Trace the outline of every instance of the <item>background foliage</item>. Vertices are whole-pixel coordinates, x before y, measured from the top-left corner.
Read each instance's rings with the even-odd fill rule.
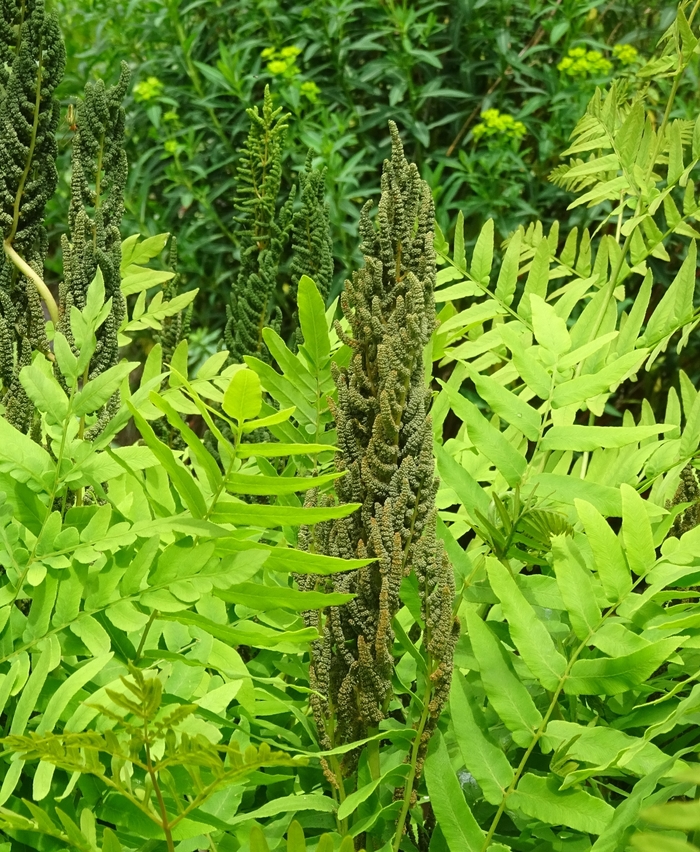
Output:
[[[388,118],[398,122],[409,155],[433,189],[439,225],[445,230],[453,226],[458,210],[466,216],[468,239],[474,240],[486,218],[494,218],[500,237],[533,216],[547,224],[564,213],[567,199],[546,180],[595,87],[614,76],[631,76],[675,15],[675,6],[626,0],[549,0],[500,0],[496,3],[467,0],[421,4],[367,0],[323,0],[314,3],[221,1],[214,3],[87,0],[79,5],[63,0],[58,3],[68,43],[68,74],[61,90],[65,104],[78,95],[90,74],[114,79],[124,58],[135,68],[133,97],[128,106],[130,180],[127,201],[130,231],[143,233],[176,232],[180,243],[181,272],[189,287],[207,282],[197,309],[206,328],[219,328],[224,320],[218,306],[235,278],[236,235],[234,229],[235,164],[247,131],[246,107],[262,101],[263,87],[269,83],[279,104],[292,113],[284,177],[288,189],[311,147],[326,168],[336,259],[336,292],[358,259],[355,235],[359,206],[374,192],[372,179],[389,151]],[[685,80],[673,114],[687,116],[694,110],[698,79],[692,72]],[[598,52],[599,60],[581,59],[560,70],[572,49]],[[663,110],[666,87],[661,80],[655,87],[649,108]]]

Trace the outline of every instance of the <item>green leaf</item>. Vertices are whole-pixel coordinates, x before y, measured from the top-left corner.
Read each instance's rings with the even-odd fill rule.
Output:
[[[172,450],[158,439],[151,427],[129,401],[127,404],[132,413],[136,425],[144,440],[168,474],[178,493],[191,513],[196,518],[204,518],[207,513],[207,505],[200,489],[194,478],[180,460],[176,458]]]
[[[361,504],[357,503],[323,507],[303,507],[251,504],[221,500],[216,505],[210,519],[215,523],[223,523],[248,526],[264,527],[287,526],[319,523],[323,521],[346,517],[358,509]]]
[[[581,425],[565,426],[555,426],[547,431],[541,444],[543,450],[595,451],[600,448],[618,448],[639,442],[675,428],[671,425],[661,424],[638,426],[585,426]]]
[[[327,593],[311,591],[303,592],[290,587],[274,586],[265,586],[259,583],[240,583],[225,589],[216,589],[214,594],[221,599],[231,603],[242,604],[254,610],[263,611],[275,609],[283,609],[300,612],[324,608],[330,606],[340,606],[355,598],[355,594]]]
[[[555,308],[546,302],[533,292],[530,297],[534,335],[538,343],[556,356],[560,356],[569,351],[571,347],[571,339],[565,321],[556,314]]]
[[[490,376],[480,375],[474,370],[470,375],[480,396],[490,407],[494,413],[514,426],[530,440],[537,441],[541,426],[541,419],[536,410],[517,395],[508,390]]]
[[[667,774],[676,761],[674,756],[658,765],[651,773],[637,782],[629,795],[617,806],[613,817],[591,848],[591,852],[616,852],[627,832],[627,829],[637,823],[644,802],[654,791],[659,780]]]
[[[507,249],[505,253],[499,273],[495,293],[496,299],[507,305],[511,305],[516,288],[519,269],[519,262],[522,236],[522,232],[519,228],[510,238]]]
[[[554,568],[558,586],[567,609],[574,632],[579,639],[586,641],[594,634],[601,622],[601,611],[597,604],[595,591],[590,573],[581,563],[581,558],[570,536],[559,535],[552,538],[552,551],[554,559]]]
[[[247,645],[258,648],[273,648],[282,644],[305,645],[317,638],[319,633],[313,628],[305,628],[294,631],[276,631],[264,625],[247,621],[243,621],[234,627],[216,622],[192,611],[184,611],[173,613],[159,612],[159,618],[199,627],[212,636],[232,646]]]
[[[644,334],[639,344],[649,347],[655,346],[658,342],[684,324],[692,319],[694,310],[694,295],[696,280],[697,253],[695,240],[691,240],[687,255],[679,271],[654,310],[647,324]]]
[[[287,852],[306,852],[307,849],[304,832],[302,827],[298,821],[294,820],[290,825],[287,834]]]
[[[439,474],[446,485],[454,491],[464,507],[472,521],[477,521],[473,510],[478,510],[484,515],[488,515],[490,504],[489,498],[476,480],[440,445],[435,445],[435,452]]]
[[[68,676],[52,694],[36,729],[38,735],[51,732],[71,700],[82,688],[100,673],[114,655],[110,652],[89,660],[83,665]]]
[[[480,852],[485,838],[468,805],[454,771],[441,732],[437,730],[430,741],[424,771],[432,808],[447,844],[450,852]]]
[[[307,275],[302,275],[298,287],[298,309],[300,326],[304,339],[304,347],[316,367],[320,369],[329,361],[331,348],[325,313],[325,306],[315,283]]]
[[[241,443],[237,450],[237,458],[243,459],[252,457],[269,458],[296,455],[315,455],[327,452],[336,452],[337,448],[331,445],[311,443],[307,444],[294,444],[270,442],[266,443]]]
[[[49,454],[37,443],[29,437],[13,427],[4,418],[0,417],[0,471],[9,472],[19,483],[26,483],[31,490],[38,493],[50,488],[55,475],[54,463]]]
[[[262,391],[259,376],[247,367],[236,372],[225,392],[222,407],[225,412],[240,423],[257,417],[262,407]]]
[[[259,825],[255,824],[251,828],[249,839],[250,848],[250,852],[270,852],[269,847],[265,838],[263,830]]]
[[[624,354],[596,373],[579,376],[556,387],[552,399],[552,407],[559,408],[574,404],[580,404],[591,398],[610,391],[635,372],[642,364],[648,353],[647,349],[640,349]]]
[[[450,699],[450,711],[455,735],[466,767],[482,788],[486,800],[492,804],[499,805],[514,776],[513,770],[503,751],[489,735],[487,725],[483,715],[470,697],[467,684],[462,674],[456,671],[453,678]]]
[[[452,408],[465,424],[470,439],[477,449],[494,464],[509,485],[513,488],[519,484],[527,468],[527,463],[525,459],[491,423],[484,417],[476,406],[460,394],[457,390],[446,384],[445,388],[448,394]]]
[[[521,591],[507,568],[493,557],[487,557],[487,569],[490,585],[501,602],[504,614],[508,621],[511,638],[531,672],[548,691],[554,691],[558,686],[566,670],[566,659],[556,648],[549,632]]]
[[[622,510],[622,539],[628,564],[631,570],[639,576],[643,576],[652,568],[656,561],[656,555],[651,524],[645,506],[645,502],[635,489],[624,482],[621,488]]]
[[[48,415],[51,421],[55,423],[62,423],[67,416],[69,404],[67,396],[54,376],[50,362],[42,356],[37,356],[31,365],[24,367],[20,372],[20,381],[25,391],[38,410]]]
[[[614,809],[602,799],[591,795],[581,790],[558,790],[556,777],[551,775],[543,777],[527,773],[521,779],[516,790],[510,797],[510,805],[528,816],[553,826],[564,826],[586,833],[601,834],[612,820]]]
[[[529,746],[542,720],[542,717],[527,689],[508,664],[506,655],[499,642],[487,624],[486,625],[470,605],[466,610],[467,633],[471,642],[473,651],[479,665],[482,683],[492,706],[505,725],[513,734],[514,741],[523,748]]]
[[[261,474],[243,474],[239,473],[229,474],[226,480],[226,489],[233,493],[255,495],[287,495],[319,488],[345,475],[344,471],[312,477],[265,476]]]
[[[183,420],[179,414],[171,404],[159,394],[152,392],[149,396],[151,403],[165,414],[170,425],[177,430],[184,440],[191,452],[195,460],[201,467],[205,473],[210,488],[213,492],[219,487],[222,477],[218,464],[199,437]]]
[[[578,660],[573,664],[570,674],[563,687],[567,694],[606,695],[617,695],[637,687],[646,681],[651,675],[669,656],[678,646],[682,639],[678,637],[668,637],[632,653],[613,658],[606,657]]]
[[[470,270],[470,274],[473,279],[483,285],[488,286],[490,273],[493,260],[494,238],[494,223],[493,219],[488,219],[484,224],[479,235],[473,252]]]
[[[632,581],[619,538],[610,527],[598,510],[590,502],[576,498],[575,505],[579,517],[584,527],[588,541],[593,553],[597,570],[607,598],[612,604],[622,600],[632,587]]]
[[[535,295],[546,299],[549,277],[550,252],[547,241],[543,238],[537,247],[518,307],[518,313],[528,322],[531,317],[531,295]]]
[[[122,271],[126,270],[129,265],[137,263],[141,264],[146,263],[161,253],[166,246],[170,233],[161,233],[141,240],[140,235],[133,235],[124,240],[122,244],[122,256],[121,265]]]
[[[74,396],[71,406],[72,413],[78,417],[97,411],[110,400],[119,388],[122,382],[135,368],[139,366],[138,362],[123,362],[110,368],[90,381]]]

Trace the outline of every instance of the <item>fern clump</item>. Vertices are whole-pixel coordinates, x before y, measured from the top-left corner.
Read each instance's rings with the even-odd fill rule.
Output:
[[[304,171],[300,177],[301,193],[301,208],[295,212],[292,221],[292,241],[293,255],[291,267],[292,281],[295,297],[301,275],[307,275],[313,279],[324,301],[327,302],[333,278],[333,245],[330,227],[329,205],[325,199],[325,169],[314,169],[312,163],[312,155],[309,151]]]
[[[406,161],[396,126],[391,123],[392,157],[384,166],[377,228],[370,218],[370,204],[364,208],[361,221],[365,265],[347,284],[340,302],[351,333],[336,330],[353,352],[350,366],[333,370],[339,396],[333,407],[338,433],[337,469],[347,474],[336,484],[340,501],[361,503],[361,509],[349,518],[319,525],[301,543],[309,549],[337,556],[373,559],[369,566],[333,578],[332,591],[356,595],[351,603],[331,609],[322,619],[317,612],[306,613],[307,623],[318,628],[323,636],[313,646],[310,676],[315,717],[325,747],[355,742],[384,720],[392,707],[394,661],[392,620],[401,606],[400,589],[404,578],[413,577],[419,589],[428,673],[428,694],[417,737],[420,760],[449,691],[453,650],[458,629],[453,613],[454,582],[451,567],[435,533],[435,477],[428,389],[423,376],[423,353],[435,326],[433,294],[436,273],[433,246],[434,205],[428,186],[420,179],[417,168]],[[357,755],[351,755],[342,770],[350,770]]]
[[[281,324],[281,312],[272,304],[280,263],[291,225],[291,197],[279,211],[277,205],[282,179],[282,160],[288,115],[280,108],[274,108],[271,92],[266,87],[262,111],[255,107],[247,111],[251,126],[238,168],[239,187],[236,202],[240,209],[238,221],[241,228],[240,267],[227,311],[227,320],[224,333],[225,345],[234,361],[241,362],[244,355],[259,355],[262,351],[262,331],[265,326]]]
[[[5,0],[0,8],[0,229],[4,249],[0,257],[0,373],[5,388],[4,401],[7,419],[25,432],[31,427],[33,408],[18,380],[19,370],[30,362],[32,351],[48,351],[42,300],[47,304],[52,320],[59,318],[55,303],[42,278],[47,246],[47,236],[43,220],[46,203],[56,189],[58,178],[56,163],[57,148],[55,136],[59,120],[59,103],[53,94],[62,77],[65,64],[65,50],[55,16],[46,13],[43,0]]]

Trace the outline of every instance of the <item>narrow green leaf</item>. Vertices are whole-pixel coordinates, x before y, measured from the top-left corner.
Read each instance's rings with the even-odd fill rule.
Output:
[[[560,535],[552,538],[552,551],[554,559],[554,568],[558,586],[567,609],[572,626],[577,637],[582,640],[588,640],[597,629],[601,621],[601,612],[596,601],[595,591],[590,573],[581,563],[581,558],[570,536]]]
[[[287,526],[313,524],[333,519],[346,517],[358,509],[361,504],[355,503],[324,507],[303,507],[251,504],[221,500],[216,505],[210,519],[215,523],[224,523],[248,526],[264,527]]]
[[[602,695],[617,695],[637,687],[646,681],[661,664],[667,660],[683,639],[677,637],[668,637],[632,653],[616,657],[602,657],[578,660],[573,665],[563,688],[567,694]]]
[[[621,488],[622,510],[622,539],[628,564],[631,570],[638,576],[643,576],[652,568],[656,560],[656,555],[651,524],[645,506],[645,502],[635,489],[624,482]]]
[[[511,487],[517,486],[520,482],[528,465],[525,459],[509,442],[481,413],[477,407],[449,385],[445,385],[453,410],[464,421],[470,439],[480,452],[493,463]]]
[[[450,709],[454,732],[466,767],[482,788],[486,800],[492,804],[499,805],[514,776],[513,770],[503,751],[489,735],[483,715],[473,703],[468,693],[468,687],[462,674],[456,671],[453,679],[450,697]]]
[[[542,717],[527,689],[508,664],[506,655],[497,639],[487,624],[485,624],[472,607],[468,606],[466,610],[467,633],[478,663],[484,688],[492,706],[505,725],[513,734],[514,741],[523,748],[529,746],[542,720]]]
[[[434,733],[429,745],[424,768],[424,772],[432,807],[450,852],[480,852],[484,842],[484,836],[467,803],[451,763],[441,732],[439,730]]]
[[[508,306],[512,303],[516,288],[519,269],[519,265],[522,236],[522,231],[518,228],[510,239],[505,253],[499,273],[495,293],[495,298]]]
[[[332,606],[340,606],[355,598],[355,594],[327,593],[310,591],[304,592],[289,587],[273,586],[265,586],[258,583],[240,583],[225,589],[215,589],[214,594],[221,599],[231,603],[242,604],[255,610],[262,611],[277,609],[283,609],[300,612]]]
[[[470,374],[480,396],[491,408],[496,414],[518,429],[530,440],[534,441],[538,439],[541,426],[541,419],[536,410],[517,395],[513,393],[489,376],[481,375],[474,371]]]
[[[600,448],[618,448],[630,445],[673,429],[673,425],[663,424],[641,426],[615,426],[611,427],[578,425],[553,427],[546,432],[541,445],[542,450],[594,451]]]
[[[488,219],[484,224],[479,235],[473,252],[470,270],[471,277],[476,281],[485,286],[488,285],[493,260],[494,240],[494,223],[493,219]]]
[[[484,515],[488,515],[490,504],[488,496],[476,480],[440,445],[435,445],[435,452],[439,473],[444,483],[453,489],[472,520],[476,522],[476,517],[473,513],[476,508]]]
[[[153,391],[149,397],[152,404],[164,413],[171,426],[177,430],[184,440],[196,461],[204,471],[211,491],[215,491],[221,483],[222,476],[218,464],[199,437],[185,422],[173,406],[163,397]]]
[[[326,452],[336,452],[337,448],[331,445],[310,443],[306,444],[293,444],[269,442],[270,443],[243,443],[239,445],[237,452],[237,458],[243,459],[253,457],[270,458],[294,455],[315,455]]]
[[[207,512],[207,506],[201,491],[194,478],[181,461],[176,458],[171,449],[159,440],[150,425],[139,413],[131,402],[126,402],[134,418],[135,423],[147,445],[158,459],[168,474],[184,503],[195,518],[204,518]]]
[[[649,351],[643,348],[623,355],[596,373],[580,376],[560,385],[555,389],[552,399],[552,407],[559,408],[574,404],[580,404],[593,397],[610,391],[635,372],[641,366]]]
[[[317,369],[323,368],[327,363],[330,357],[330,339],[325,314],[325,306],[317,287],[313,280],[304,274],[299,281],[298,290],[298,307],[300,327],[304,338],[304,347]]]
[[[265,476],[261,474],[244,474],[240,473],[230,474],[226,480],[226,487],[228,491],[238,494],[261,495],[287,495],[302,492],[321,487],[345,475],[345,471],[319,475],[315,477],[307,477]]]
[[[307,848],[304,832],[302,827],[298,821],[294,820],[290,825],[287,834],[287,852],[306,852]]]
[[[589,502],[576,498],[575,505],[579,517],[584,527],[589,544],[592,550],[599,577],[608,600],[612,603],[622,600],[632,587],[632,581],[620,541],[599,511]]]
[[[531,294],[546,299],[549,277],[550,253],[547,241],[543,238],[537,247],[518,307],[518,313],[528,322],[531,317]]]
[[[24,367],[20,372],[20,381],[27,395],[39,411],[48,414],[52,422],[61,423],[66,419],[68,411],[68,398],[53,374],[53,370],[49,361],[42,356],[36,358],[31,365]]]
[[[519,588],[507,568],[494,558],[487,558],[487,570],[491,586],[501,602],[504,614],[507,618],[512,639],[525,662],[532,673],[548,691],[555,691],[566,669],[566,659],[556,648],[549,632]]]

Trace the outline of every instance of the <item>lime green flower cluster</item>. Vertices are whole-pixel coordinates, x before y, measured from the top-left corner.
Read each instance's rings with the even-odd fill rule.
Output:
[[[284,78],[289,81],[295,80],[302,72],[297,62],[297,58],[301,53],[301,49],[295,46],[288,46],[278,50],[273,47],[269,47],[262,51],[261,57],[267,61],[267,70],[271,75]],[[311,103],[316,103],[321,90],[314,81],[303,81],[299,86],[299,91],[302,96],[307,98]]]
[[[492,108],[484,111],[481,115],[481,122],[476,125],[473,130],[473,136],[475,140],[485,137],[497,136],[509,139],[520,139],[526,134],[526,126],[520,121],[515,120],[511,115],[502,113],[497,109]]]
[[[164,84],[156,76],[149,76],[148,78],[137,83],[133,88],[134,99],[138,102],[146,102],[154,100],[158,98],[162,95],[164,88]]]
[[[312,103],[316,103],[321,90],[314,81],[304,81],[300,87],[300,93],[308,99]]]
[[[278,50],[273,47],[269,47],[262,51],[261,57],[267,61],[267,71],[274,76],[282,76],[289,79],[295,77],[302,71],[296,63],[297,58],[301,52],[301,49],[295,46],[288,46]]]
[[[581,46],[569,49],[567,56],[562,59],[556,67],[569,77],[584,79],[590,76],[605,76],[610,74],[612,70],[612,63],[596,50],[587,50]]]
[[[623,65],[629,65],[635,63],[639,58],[639,53],[637,49],[630,44],[618,44],[613,47],[613,57]]]

